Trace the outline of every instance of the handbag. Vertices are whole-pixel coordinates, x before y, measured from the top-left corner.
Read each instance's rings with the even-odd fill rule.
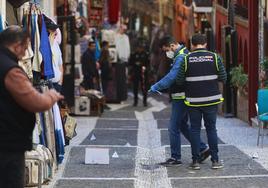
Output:
[[[66,112],[64,119],[64,121],[62,122],[64,122],[65,136],[68,140],[70,140],[77,135],[75,130],[77,125],[77,123],[76,119],[72,117],[67,113]]]

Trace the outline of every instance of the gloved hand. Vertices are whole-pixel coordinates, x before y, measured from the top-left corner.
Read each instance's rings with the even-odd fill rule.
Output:
[[[158,92],[158,91],[155,86],[156,85],[152,85],[149,91],[150,92]]]

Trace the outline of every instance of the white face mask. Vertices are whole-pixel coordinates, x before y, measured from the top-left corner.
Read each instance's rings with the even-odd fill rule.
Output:
[[[171,59],[175,58],[174,57],[174,52],[170,50],[171,51],[167,51],[166,54],[166,56]]]

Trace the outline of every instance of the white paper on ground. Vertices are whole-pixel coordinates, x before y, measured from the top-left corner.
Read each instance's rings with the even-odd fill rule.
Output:
[[[109,149],[105,148],[86,148],[85,155],[85,164],[109,164]]]

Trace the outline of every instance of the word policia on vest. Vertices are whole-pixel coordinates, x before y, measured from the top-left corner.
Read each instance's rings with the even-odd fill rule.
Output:
[[[213,62],[214,61],[213,56],[208,55],[206,56],[193,57],[189,57],[189,63],[202,62]]]

